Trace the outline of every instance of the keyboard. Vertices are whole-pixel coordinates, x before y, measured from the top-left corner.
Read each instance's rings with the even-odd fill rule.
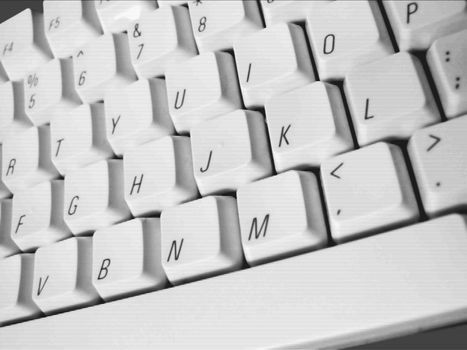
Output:
[[[67,1],[45,0],[42,13],[28,8],[0,24],[0,349],[192,348],[209,349],[268,348],[344,348],[467,322],[467,1],[385,1],[329,1],[281,0],[179,1]]]

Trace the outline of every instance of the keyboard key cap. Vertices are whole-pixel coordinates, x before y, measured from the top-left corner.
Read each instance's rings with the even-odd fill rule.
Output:
[[[193,174],[190,139],[187,137],[176,136],[167,137],[141,145],[125,153],[123,162],[124,172],[125,199],[133,215],[140,216],[159,214],[163,209],[198,198],[198,191]]]
[[[319,167],[321,162],[335,155],[353,149],[353,143],[340,90],[337,86],[321,82],[315,82],[270,99],[265,105],[266,115],[274,160],[275,168],[279,172],[295,168]]]
[[[438,91],[440,96],[444,111],[448,118],[456,117],[463,114],[467,113],[467,29],[458,33],[447,36],[436,40],[427,53],[427,60]]]
[[[55,57],[60,58],[66,58],[72,56],[77,50],[88,42],[98,37],[102,32],[95,5],[92,1],[45,0],[43,3],[44,13],[44,20],[45,34]]]
[[[233,197],[216,197],[207,197],[162,211],[161,220],[161,230],[162,234],[161,245],[162,262],[169,281],[175,285],[218,274],[226,273],[241,268],[243,258],[236,202]]]
[[[22,81],[14,82],[8,81],[10,82],[0,83],[0,105],[2,106],[2,110],[0,114],[0,143],[10,136],[27,129],[32,125],[25,113],[24,98],[24,89]]]
[[[123,88],[109,89],[105,96],[105,116],[107,137],[115,153],[120,156],[125,152],[139,145],[174,133],[174,127],[169,112],[167,97],[166,85],[164,79],[139,80]]]
[[[192,127],[200,122],[241,108],[242,104],[238,85],[234,60],[230,54],[223,52],[202,54],[190,59],[186,63],[169,67],[166,73],[166,79],[170,114],[178,133],[187,133]]]
[[[4,141],[2,149],[2,162],[3,166],[2,173],[2,180],[12,193],[55,178],[59,175],[51,160],[50,135],[49,126],[44,125],[39,127],[32,127],[23,132],[12,135]]]
[[[276,0],[261,0],[261,6],[263,10],[264,19],[268,27],[278,23],[297,22],[305,21],[307,13],[316,9],[322,6],[328,5],[331,1],[327,0],[324,1],[320,0],[307,1],[299,0],[290,0],[286,1]]]
[[[279,24],[250,35],[235,42],[234,47],[238,71],[238,76],[245,105],[249,108],[262,107],[267,99],[315,81],[311,60],[309,56],[304,32],[299,26],[292,24]]]
[[[467,128],[467,115],[459,118],[423,129],[417,131],[410,140],[408,149],[425,211],[431,216],[439,215],[445,212],[467,208],[467,139],[465,135]]]
[[[73,238],[40,248],[35,252],[35,259],[34,274],[32,296],[33,300],[46,315],[50,315],[61,311],[65,311],[94,304],[99,301],[99,297],[92,283],[92,238],[88,237],[81,237],[77,238]]]
[[[65,177],[65,188],[64,215],[65,221],[74,235],[82,235],[104,227],[110,226],[119,222],[124,221],[130,218],[130,212],[124,200],[123,185],[123,165],[121,160],[105,160],[93,164],[70,173]]]
[[[253,1],[190,1],[188,3],[193,31],[200,52],[216,51],[223,50],[232,49],[233,43],[238,39],[242,39],[247,35],[263,28],[262,22],[257,2]]]
[[[35,304],[32,299],[32,287],[34,263],[34,254],[23,254],[16,255],[0,261],[0,279],[2,282],[2,296],[0,299],[0,327],[9,323],[23,321],[40,316],[40,310]]]
[[[143,15],[139,20],[130,26],[128,30],[132,63],[137,73],[140,78],[148,78],[164,75],[167,68],[170,64],[180,64],[184,62],[188,59],[197,55],[197,49],[191,28],[189,13],[187,8],[182,6],[177,6],[171,7],[167,6]]]
[[[140,18],[144,13],[152,11],[156,8],[155,1],[149,0],[133,0],[129,1],[121,0],[95,0],[94,2],[100,20],[105,33],[117,33],[125,31],[130,24]]]
[[[275,259],[282,258],[322,247],[327,243],[327,235],[318,185],[315,176],[311,173],[296,171],[292,171],[242,186],[237,192],[237,197],[243,248],[247,262],[251,265],[257,265]]]
[[[132,82],[136,79],[136,75],[131,64],[127,35],[122,33],[120,34],[106,34],[82,47],[74,56],[73,60],[74,66],[74,81],[76,90],[84,103],[93,103],[103,99],[105,91],[110,88],[120,88]]]
[[[11,255],[18,253],[19,249],[12,239],[11,233],[12,225],[12,199],[5,199],[0,201],[0,260]]]
[[[238,110],[228,114],[200,124],[192,129],[191,133],[194,173],[200,193],[204,196],[209,194],[235,191],[241,185],[269,176],[273,173],[273,166],[269,150],[266,127],[263,116],[258,112]]]
[[[92,278],[93,284],[101,297],[106,301],[163,288],[167,282],[166,276],[161,264],[160,229],[159,218],[150,219],[136,219],[107,228],[96,231],[93,237],[93,259]]]
[[[384,231],[395,227],[414,222],[418,219],[418,207],[401,150],[396,146],[383,143],[378,143],[373,145],[332,158],[321,165],[321,174],[323,187],[326,200],[332,237],[336,242],[342,242],[369,234],[378,231]]]
[[[30,251],[66,238],[72,235],[71,234],[63,219],[63,180],[54,180],[45,182],[23,191],[18,191],[13,198],[12,203],[12,208],[11,237],[22,251]]]
[[[276,0],[261,0],[261,4],[266,24],[268,27],[278,23],[297,22],[301,22],[306,20],[306,14],[332,2],[328,0],[324,1],[320,0],[307,1],[299,0],[290,0],[286,1]]]
[[[52,120],[50,124],[51,136],[52,160],[59,172],[64,175],[95,162],[110,158],[114,155],[106,137],[106,130],[104,112],[104,107],[102,103],[89,105],[82,105],[74,109],[66,115],[58,116]]]
[[[394,53],[377,1],[335,1],[328,5],[320,7],[310,12],[307,17],[307,28],[312,50],[319,75],[322,80],[338,80],[343,79],[347,72],[358,65],[364,64]]]
[[[58,116],[62,117],[82,102],[74,89],[72,59],[68,58],[63,60],[55,59],[50,61],[36,70],[29,73],[24,77],[25,109],[27,114],[34,125],[38,126],[49,122],[53,117]]]
[[[440,120],[439,112],[421,64],[416,58],[405,52],[402,52],[366,65],[362,65],[347,74],[344,84],[345,92],[359,144],[364,145],[380,140],[395,139],[408,139],[414,131],[427,125],[435,123]]]
[[[28,72],[45,63],[52,58],[51,52],[46,38],[44,34],[43,19],[42,13],[33,12],[29,8],[25,10],[4,22],[0,24],[0,61],[10,80],[21,80]]]
[[[436,39],[467,28],[467,6],[466,2],[462,0],[440,1],[382,0],[399,46],[400,50],[427,50]]]

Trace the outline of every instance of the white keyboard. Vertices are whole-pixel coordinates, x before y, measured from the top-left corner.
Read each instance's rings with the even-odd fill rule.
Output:
[[[45,1],[42,14],[27,9],[0,25],[0,349],[128,348],[340,348],[467,322],[467,1],[372,1],[238,0],[222,1]]]

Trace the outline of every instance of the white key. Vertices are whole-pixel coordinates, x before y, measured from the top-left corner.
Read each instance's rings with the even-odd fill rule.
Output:
[[[383,143],[378,143],[349,153],[332,158],[321,165],[321,176],[327,207],[332,237],[338,242],[342,242],[369,234],[378,231],[382,231],[416,221],[418,217],[418,207],[401,150],[396,146]]]
[[[236,58],[239,80],[245,105],[250,108],[263,106],[267,99],[315,81],[311,60],[309,56],[304,31],[299,26],[292,24],[279,24],[250,35],[235,42],[234,47]]]
[[[190,281],[228,272],[238,269],[242,264],[243,257],[236,201],[233,197],[214,196],[204,198],[168,209],[162,212],[161,219],[161,256],[164,269],[170,282],[176,285]]]
[[[315,10],[330,3],[332,1],[326,0],[327,1],[319,0],[306,1],[300,0],[289,0],[285,1],[279,0],[261,0],[261,4],[265,21],[268,27],[278,23],[297,22],[305,21],[307,13]]]
[[[243,249],[248,265],[254,265],[323,247],[327,242],[327,235],[318,185],[315,177],[312,173],[297,171],[291,171],[243,186],[237,192],[237,197]]]
[[[73,67],[72,58],[59,60],[55,59],[50,61],[36,70],[28,73],[24,78],[24,100],[26,112],[33,124],[37,126],[47,123],[56,116],[62,117],[82,102],[75,90],[73,79]]]
[[[182,6],[175,7],[165,7],[143,15],[140,19],[128,28],[131,57],[133,65],[137,73],[140,78],[148,78],[164,75],[169,64],[179,64],[198,54],[191,27],[189,14],[187,8]]]
[[[33,300],[46,315],[50,315],[57,312],[70,310],[75,308],[88,306],[96,303],[100,300],[97,292],[92,284],[92,238],[88,237],[81,237],[77,238],[72,238],[43,247],[39,248],[35,254],[34,274],[32,296]]]
[[[312,349],[343,348],[464,322],[467,305],[467,217],[458,215],[451,215],[347,244],[249,269],[167,290],[59,315],[0,329],[1,344],[8,348],[36,348],[38,343],[47,348],[64,349],[93,349],[104,344],[118,349],[145,348],[154,343],[161,348],[189,349],[290,348]]]
[[[12,199],[5,199],[0,201],[0,260],[11,255],[18,253],[19,249],[12,239],[11,233],[12,225]]]
[[[162,288],[166,285],[167,281],[165,273],[162,267],[160,240],[161,242],[160,223],[158,217],[148,219],[135,219],[107,228],[96,231],[93,237],[93,259],[92,278],[93,284],[101,297],[107,301],[114,299]]]
[[[178,133],[186,133],[195,125],[202,121],[227,113],[240,108],[242,104],[238,85],[234,60],[230,54],[223,52],[205,53],[190,59],[185,63],[181,65],[170,66],[166,73],[166,80],[170,114]]]
[[[356,66],[370,62],[391,54],[394,52],[382,17],[377,2],[372,0],[368,1],[335,1],[328,5],[310,11],[307,17],[307,28],[312,50],[319,75],[322,80],[336,80],[343,79],[346,73]]]
[[[230,0],[228,1],[192,1],[188,2],[193,32],[200,52],[217,51],[231,49],[235,40],[242,39],[248,34],[253,33],[263,28],[263,26],[258,5],[256,1],[246,1]]]
[[[104,112],[104,105],[100,103],[89,105],[81,105],[70,112],[66,115],[58,116],[51,121],[50,126],[51,138],[52,160],[59,172],[63,175],[101,160],[111,158],[113,154],[111,147],[106,138],[106,130]]]
[[[88,166],[67,174],[65,178],[65,188],[64,215],[65,221],[75,236],[85,234],[103,227],[109,226],[128,219],[130,217],[130,213],[124,199],[123,186],[123,165],[121,160],[103,160]]]
[[[46,181],[29,189],[16,192],[13,198],[12,203],[11,237],[22,251],[30,251],[66,238],[72,235],[71,234],[63,219],[63,180]]]
[[[49,126],[44,125],[39,127],[32,127],[20,133],[13,135],[4,141],[2,149],[2,162],[3,166],[2,173],[2,180],[12,193],[33,186],[42,182],[56,178],[58,173],[51,160],[50,133]]]
[[[16,82],[9,82],[1,83],[0,87],[0,142],[3,142],[7,137],[23,131],[32,125],[25,112],[24,99],[24,87],[22,81]]]
[[[262,115],[258,112],[238,110],[228,114],[200,124],[192,129],[191,134],[194,174],[200,193],[204,196],[208,194],[235,191],[241,185],[269,176],[273,173],[273,167],[269,149],[266,126]]]
[[[122,33],[120,34],[106,34],[92,41],[82,48],[75,54],[73,59],[74,67],[74,79],[75,87],[82,100],[86,103],[93,103],[103,99],[105,90],[111,88],[120,88],[132,82],[136,79],[136,75],[131,64],[127,35]]]
[[[321,162],[333,156],[353,148],[353,142],[345,111],[341,94],[338,87],[327,83],[315,82],[268,100],[265,106],[270,141],[276,170],[280,172],[294,168],[306,168],[319,166]]]
[[[425,211],[431,216],[439,215],[445,212],[467,208],[467,140],[466,136],[467,124],[467,115],[459,118],[423,129],[417,131],[410,140],[408,149]]]
[[[414,131],[427,125],[438,122],[441,118],[423,69],[418,59],[406,52],[402,52],[357,68],[347,74],[344,84],[345,92],[359,145],[365,145],[381,140],[397,138],[402,139],[409,138]]]
[[[105,33],[116,33],[125,31],[130,24],[140,18],[144,13],[152,11],[157,7],[154,0],[130,0],[132,1],[124,0],[95,0],[95,6],[103,28]]]
[[[134,216],[141,216],[157,214],[169,207],[198,198],[198,191],[193,174],[190,139],[187,137],[175,136],[167,137],[141,145],[125,153],[123,162],[125,199],[131,211]]]
[[[101,28],[94,3],[90,1],[46,0],[43,2],[44,14],[44,26],[45,34],[55,57],[60,58],[64,58],[72,56],[77,50],[88,42],[98,37],[101,33]]]
[[[52,55],[46,38],[44,34],[43,19],[42,13],[33,12],[29,8],[25,10],[4,22],[0,24],[0,61],[10,80],[20,80],[30,71],[50,60]]]
[[[0,179],[0,199],[9,197],[11,194],[11,193],[7,187],[3,182],[1,178]],[[2,155],[2,146],[0,143],[0,174],[3,174],[2,165],[2,160],[3,156]]]
[[[35,304],[32,299],[32,287],[34,263],[34,254],[22,254],[16,255],[0,261],[0,279],[2,282],[2,296],[0,299],[0,325],[2,326],[9,323],[23,321],[40,316],[40,310]]]
[[[161,8],[162,8],[170,6],[177,6],[187,4],[188,1],[186,0],[158,0],[157,3],[160,9]]]
[[[434,40],[447,35],[467,28],[467,3],[463,0],[437,1],[382,0],[399,46],[400,50],[424,50],[428,49]]]
[[[151,79],[147,80],[143,79],[135,82],[123,88],[119,88],[109,89],[105,96],[105,111],[106,129],[107,137],[115,153],[120,156],[125,152],[139,145],[162,137],[174,133],[174,127],[169,112],[167,97],[166,85],[164,79]]]
[[[467,29],[458,33],[443,37],[435,41],[427,53],[427,60],[441,100],[445,114],[449,118],[455,117],[467,113]]]

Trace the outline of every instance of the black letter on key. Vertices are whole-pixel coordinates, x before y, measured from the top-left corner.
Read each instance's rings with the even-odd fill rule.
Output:
[[[136,175],[134,178],[134,179],[130,193],[130,195],[133,195],[133,190],[134,192],[135,187],[137,187],[137,189],[136,193],[140,194],[139,193],[143,180],[144,176],[144,174],[141,174],[139,182],[137,182],[138,179]]]
[[[98,280],[105,279],[108,273],[108,267],[110,266],[111,262],[111,260],[107,258],[103,260],[102,263],[98,276]],[[104,273],[103,275],[101,274]]]
[[[62,138],[56,141],[58,143],[56,152],[55,157],[59,157],[58,156],[60,150],[61,144],[64,140],[64,138]]]
[[[113,117],[112,120],[112,135],[114,134],[117,124],[118,124],[121,117],[121,116],[120,114],[116,120]]]
[[[210,165],[213,152],[211,149],[209,156],[208,161],[208,162],[205,168],[203,169],[204,168],[200,167],[200,172],[202,173],[206,172],[209,168]]]
[[[74,200],[78,200],[81,198],[78,196],[74,196],[70,202],[70,203],[68,211],[68,215],[70,215],[70,216],[75,214],[77,210],[78,205],[73,203],[76,201]]]
[[[40,277],[39,282],[38,290],[37,291],[37,296],[39,296],[43,290],[49,278],[49,275],[47,275],[47,277],[45,279],[43,285],[42,282],[42,277]]]
[[[169,262],[172,254],[172,251],[175,250],[174,254],[175,258],[175,260],[178,260],[181,252],[182,247],[184,240],[182,237],[180,244],[180,246],[177,250],[177,242],[175,239],[172,243],[167,260],[167,262]]]
[[[279,149],[282,145],[282,141],[283,139],[288,146],[289,144],[289,142],[287,138],[287,133],[290,129],[291,128],[291,124],[289,124],[286,129],[284,126],[282,126],[280,139],[279,144]]]
[[[10,168],[11,170],[11,174],[15,173],[14,172],[14,168],[16,164],[16,160],[17,159],[14,158],[10,159],[8,168],[6,174],[7,177],[10,173]]]
[[[363,119],[368,120],[374,118],[374,115],[369,115],[369,103],[370,101],[367,97],[366,101],[365,114],[365,118]]]
[[[263,237],[265,237],[269,221],[269,214],[267,214],[264,218],[260,228],[258,232],[257,220],[256,216],[252,221],[252,225],[251,226],[248,240],[251,240],[253,231],[255,232],[255,239],[256,239],[260,238],[262,231],[263,233],[263,227],[264,229]]]
[[[410,22],[410,16],[416,12],[417,12],[418,8],[418,3],[414,2],[410,2],[412,3],[407,4],[407,24],[411,23]]]
[[[182,99],[180,103],[178,103],[179,96],[180,92],[178,91],[177,90],[176,98],[174,106],[174,108],[178,110],[179,109],[183,106],[185,98],[186,93],[186,89],[184,89],[183,92]]]
[[[23,225],[22,219],[27,216],[23,214],[23,215],[20,216],[18,220],[17,226],[15,232],[15,234],[18,233],[18,230],[21,225]]]
[[[334,51],[335,47],[335,35],[333,34],[328,34],[325,38],[324,40],[323,53],[327,55],[332,53]],[[331,46],[329,49],[328,44],[328,39],[331,38],[332,38]]]

